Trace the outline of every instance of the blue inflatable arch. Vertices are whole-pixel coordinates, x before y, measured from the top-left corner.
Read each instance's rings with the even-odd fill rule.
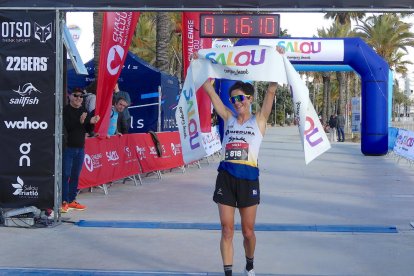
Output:
[[[290,59],[292,64],[337,65],[348,65],[360,75],[361,79],[361,152],[365,155],[385,155],[388,150],[388,93],[390,80],[389,67],[385,60],[381,57],[369,46],[361,38],[340,38],[325,39],[319,38],[278,38],[276,44],[286,47],[286,55],[290,56],[288,51],[293,49],[300,52],[300,43],[305,43],[308,48],[302,48],[309,52],[309,45],[322,45],[316,43],[326,40],[333,40],[343,42],[343,56],[342,60],[326,61],[326,59],[322,61],[315,60],[309,61],[305,59]],[[241,39],[236,44],[237,46],[246,45],[259,45],[264,40],[254,39]]]

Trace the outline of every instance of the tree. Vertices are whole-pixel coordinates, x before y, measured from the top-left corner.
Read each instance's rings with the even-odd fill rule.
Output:
[[[409,53],[407,47],[414,47],[414,33],[410,31],[412,24],[403,22],[397,14],[384,13],[385,14],[369,16],[365,21],[358,21],[358,24],[355,29],[357,32],[356,34],[362,37],[389,65],[391,69],[399,73],[406,73],[407,69],[403,65],[412,63],[401,59]]]
[[[98,79],[99,67],[99,62],[101,45],[101,41],[103,22],[103,12],[94,12],[93,15],[93,23],[94,43],[93,47],[94,55],[95,76],[95,82],[97,83]]]
[[[170,38],[171,26],[169,17],[167,12],[158,12],[156,16],[156,30],[157,28],[156,37],[156,66],[160,71],[168,72],[169,66],[169,57],[168,53]]]
[[[351,28],[351,24],[349,23],[342,25],[335,22],[327,29],[321,28],[323,29],[318,29],[318,37],[330,38],[347,37],[352,34]],[[337,106],[336,111],[341,111],[344,115],[345,105],[345,99],[347,83],[347,74],[341,70],[340,72],[336,72],[336,77],[338,82],[339,96],[338,102]],[[329,109],[329,94],[327,95],[324,94],[324,98],[326,101],[325,103],[324,101],[323,116],[324,119],[328,118],[330,110]],[[324,78],[324,83],[330,80],[325,73]],[[330,93],[328,86],[324,91],[324,93]]]
[[[359,12],[327,12],[324,16],[325,19],[332,19],[337,23],[341,25],[344,25],[351,24],[351,20],[360,20],[364,18],[365,17],[365,13]]]

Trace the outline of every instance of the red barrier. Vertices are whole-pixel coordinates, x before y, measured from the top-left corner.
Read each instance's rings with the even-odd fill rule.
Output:
[[[145,173],[160,170],[164,170],[178,167],[184,165],[178,132],[165,132],[157,134],[162,150],[162,156],[158,157],[154,142],[149,134],[131,134],[120,136],[113,136],[108,139],[91,138],[86,139],[85,150],[85,157],[78,188],[81,189],[96,186],[133,175],[140,173]]]

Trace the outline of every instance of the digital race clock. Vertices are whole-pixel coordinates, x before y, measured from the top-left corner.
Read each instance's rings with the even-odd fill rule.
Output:
[[[280,18],[279,14],[200,14],[200,37],[225,38],[247,37],[256,38],[275,38],[279,36],[280,26]]]

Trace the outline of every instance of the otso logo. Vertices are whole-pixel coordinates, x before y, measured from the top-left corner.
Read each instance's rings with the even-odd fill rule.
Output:
[[[93,161],[91,157],[87,154],[85,154],[84,161],[85,166],[88,171],[91,172],[92,172],[94,168],[93,163]]]
[[[42,26],[38,24],[35,21],[34,26],[35,34],[35,38],[39,40],[41,43],[45,43],[48,40],[52,38],[52,23],[47,24],[46,26]]]
[[[2,38],[30,38],[31,34],[31,23],[29,22],[2,22],[1,25],[1,34]]]
[[[121,62],[123,58],[125,53],[124,49],[121,46],[117,45],[113,45],[115,46],[111,47],[108,53],[107,62],[107,69],[110,75],[116,75],[118,72],[121,66]]]
[[[47,122],[43,121],[42,122],[34,121],[29,121],[28,122],[27,117],[24,117],[23,121],[4,121],[5,125],[6,125],[7,129],[32,129],[37,130],[35,129],[40,129],[44,130],[48,128],[48,126]]]
[[[46,57],[29,57],[11,56],[7,56],[6,58],[7,68],[6,66],[6,71],[34,71],[32,72],[41,71],[47,71],[47,64],[48,58]]]
[[[52,23],[43,26],[38,24],[39,23],[34,22],[33,29],[31,22],[1,22],[1,36],[4,42],[30,42],[33,34],[35,39],[39,40],[41,43],[45,43],[52,38],[53,31],[53,27]]]

